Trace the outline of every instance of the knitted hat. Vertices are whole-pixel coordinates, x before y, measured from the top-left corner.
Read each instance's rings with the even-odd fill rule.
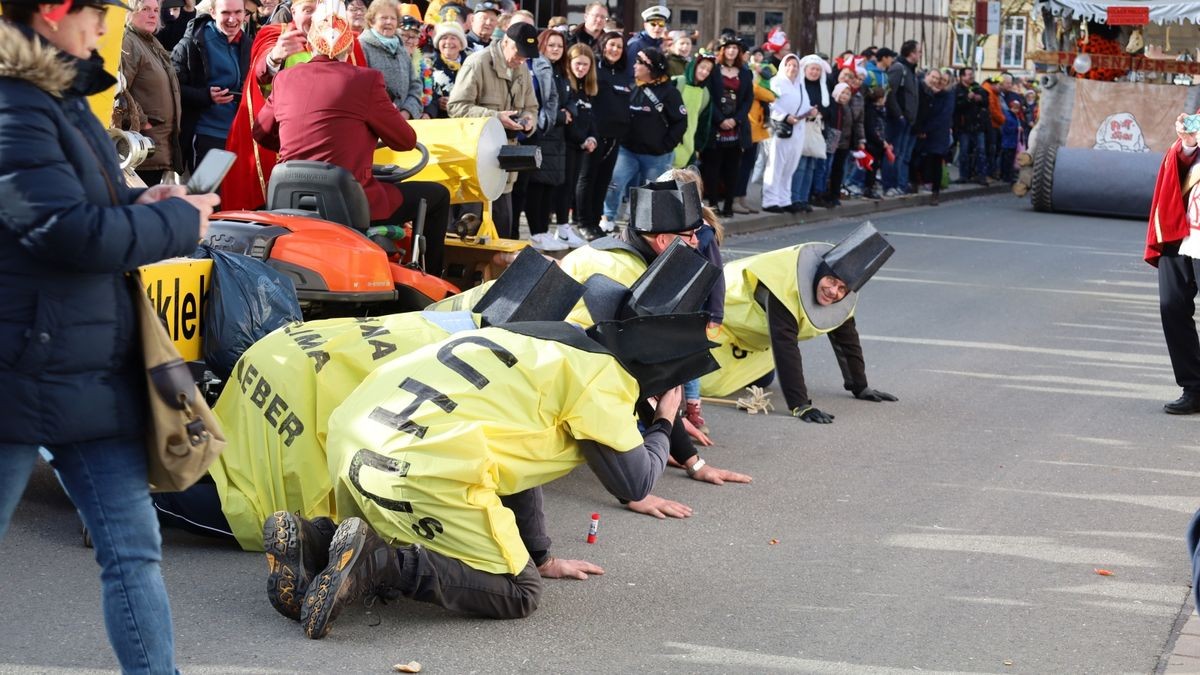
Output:
[[[833,100],[836,101],[842,92],[850,90],[850,86],[848,84],[839,82],[834,88],[831,95]]]
[[[462,28],[458,23],[450,21],[444,21],[437,24],[432,43],[436,51],[441,40],[444,36],[449,35],[458,39],[460,43],[460,49],[465,49],[467,46],[467,38]]]

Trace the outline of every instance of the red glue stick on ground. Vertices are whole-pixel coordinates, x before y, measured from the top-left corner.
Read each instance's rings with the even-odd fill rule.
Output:
[[[591,514],[591,519],[586,540],[588,544],[593,544],[597,541],[599,519],[600,517],[598,513]]]

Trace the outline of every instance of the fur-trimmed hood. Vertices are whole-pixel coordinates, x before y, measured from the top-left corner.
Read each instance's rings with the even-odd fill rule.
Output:
[[[0,18],[0,76],[27,81],[59,99],[72,85],[77,77],[73,62],[60,58],[61,52],[28,29]]]

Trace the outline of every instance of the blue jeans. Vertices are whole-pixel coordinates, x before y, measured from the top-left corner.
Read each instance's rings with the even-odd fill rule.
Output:
[[[604,201],[603,214],[610,222],[615,219],[629,187],[637,187],[657,177],[672,167],[673,151],[658,155],[646,155],[633,153],[622,146],[618,151],[617,159]]]
[[[958,136],[959,147],[958,154],[958,166],[961,181],[986,178],[988,173],[986,163],[986,146],[983,130],[974,132],[960,132]]]
[[[828,194],[829,190],[829,185],[830,171],[834,154],[827,154],[825,159],[819,160],[814,173],[811,192],[815,194],[832,198],[834,197]]]
[[[58,476],[92,536],[96,561],[101,565],[102,605],[109,640],[124,673],[166,673],[175,672],[172,620],[161,569],[161,535],[148,490],[145,445],[141,436],[56,445],[49,447]],[[38,445],[0,444],[0,538],[4,536],[39,453]]]
[[[808,157],[802,157],[792,177],[791,190],[792,203],[808,204],[818,164],[824,164],[824,159]]]
[[[882,174],[882,185],[885,190],[896,188],[907,191],[909,184],[909,164],[916,141],[916,137],[907,121],[888,119],[886,125],[887,140],[893,145],[893,151],[896,158],[895,163],[884,162]]]
[[[683,385],[683,389],[685,401],[700,400],[700,379],[696,379],[687,382]]]

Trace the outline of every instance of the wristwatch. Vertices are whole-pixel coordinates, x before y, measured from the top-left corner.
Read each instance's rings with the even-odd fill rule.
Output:
[[[706,461],[702,458],[697,457],[696,461],[692,465],[685,467],[688,476],[694,478],[699,471],[706,465]]]

